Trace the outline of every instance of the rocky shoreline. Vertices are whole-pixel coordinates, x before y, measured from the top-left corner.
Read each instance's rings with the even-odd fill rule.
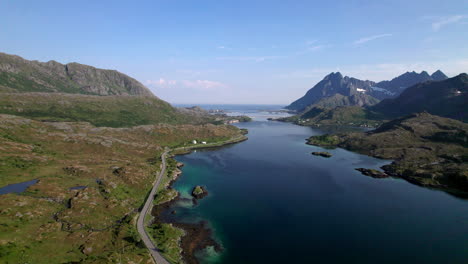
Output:
[[[394,177],[403,179],[413,184],[443,191],[460,198],[468,199],[468,164],[466,159],[468,151],[466,140],[468,125],[459,121],[436,116],[424,112],[415,114],[388,122],[382,125],[378,129],[366,132],[342,134],[329,134],[313,136],[307,140],[307,144],[329,148],[338,147],[377,158],[389,160],[389,164],[381,167],[382,171],[360,168],[356,169],[365,175],[376,178]]]
[[[154,224],[161,223],[167,223],[184,230],[185,234],[181,239],[180,246],[182,250],[182,258],[186,264],[198,264],[199,262],[195,255],[195,253],[208,247],[211,246],[218,252],[222,251],[222,246],[216,241],[214,239],[212,235],[212,231],[208,226],[207,221],[201,221],[197,223],[188,223],[178,222],[172,219],[163,218],[162,216],[163,212],[170,210],[173,205],[184,199],[180,197],[179,192],[176,197],[170,201],[154,206],[151,212]],[[172,180],[167,188],[172,188],[172,184],[176,181]],[[177,211],[171,211],[171,214],[177,214]],[[190,198],[189,200],[193,202]]]
[[[199,260],[195,257],[195,253],[200,251],[208,247],[213,247],[216,252],[221,252],[223,249],[221,245],[213,238],[213,233],[206,221],[201,221],[197,223],[186,223],[175,221],[172,217],[164,218],[162,217],[163,213],[171,210],[170,214],[174,216],[178,212],[170,209],[174,204],[185,199],[180,197],[179,191],[177,195],[170,200],[166,201],[163,203],[153,206],[151,213],[153,217],[153,224],[164,223],[171,224],[175,227],[182,229],[185,233],[180,242],[180,246],[182,250],[181,254],[183,259],[186,264],[199,264]],[[182,173],[179,169],[185,165],[181,162],[177,162],[176,165],[177,170],[172,177],[171,181],[165,186],[166,190],[171,190],[174,183]],[[183,155],[191,153],[193,150],[207,147],[202,146],[189,149],[178,150],[169,157],[173,158],[177,155]],[[194,197],[190,200],[195,206],[198,202],[197,200],[208,195],[208,191],[203,186],[199,186],[203,189],[203,194],[198,197]],[[244,141],[248,139],[247,137],[242,137],[218,146],[210,146],[209,148],[219,147]]]

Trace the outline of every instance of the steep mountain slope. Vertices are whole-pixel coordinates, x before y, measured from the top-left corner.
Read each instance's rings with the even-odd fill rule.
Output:
[[[305,112],[306,111],[311,108],[315,107],[332,108],[340,106],[371,106],[379,103],[379,100],[375,98],[364,93],[354,94],[349,96],[345,96],[341,94],[337,94],[327,97],[323,98],[317,102],[306,108]]]
[[[346,76],[344,78],[341,73],[337,72],[338,73],[331,73],[307,92],[304,96],[292,103],[288,106],[286,108],[291,110],[295,110],[301,112],[309,106],[315,104],[323,98],[329,97],[338,94],[345,96],[350,96],[355,95],[361,93],[365,93],[370,90],[375,83],[371,81],[364,81]]]
[[[428,81],[440,81],[449,78],[439,70],[430,75],[425,71],[420,72],[422,73],[411,72],[407,72],[389,81],[382,81],[375,84],[372,89],[374,91],[370,94],[379,99],[393,98],[397,96],[407,88],[416,84],[421,83]]]
[[[362,107],[354,105],[356,106],[339,106],[334,108],[320,107],[313,107],[300,114],[294,116],[276,119],[277,121],[292,122],[299,125],[319,127],[327,126],[325,127],[338,126],[363,127],[376,127],[382,123],[383,123],[383,118],[379,114]]]
[[[407,72],[389,81],[382,81],[378,83],[366,80],[365,81],[350,77],[343,77],[341,73],[332,73],[328,75],[321,81],[308,91],[304,96],[290,104],[285,108],[301,112],[314,107],[334,107],[348,105],[370,106],[377,103],[380,100],[388,98],[394,98],[407,88],[416,84],[428,81],[439,81],[447,79],[447,76],[439,70],[430,75],[425,71],[420,73],[412,72]]]
[[[393,118],[417,112],[426,111],[432,114],[456,119],[468,122],[468,75],[464,73],[454,77],[443,81],[433,82],[427,82],[418,84],[406,89],[401,95],[393,99],[387,99],[372,107],[370,109],[381,113],[390,118]]]
[[[385,123],[377,129],[366,133],[354,133],[330,135],[314,136],[309,139],[308,144],[331,147],[339,147],[380,158],[394,160],[391,164],[382,167],[388,175],[404,178],[413,183],[442,189],[459,195],[468,196],[468,124],[451,119],[431,115],[427,113],[418,113]]]
[[[438,70],[431,75],[432,79],[432,80],[437,81],[441,81],[449,78],[442,72],[443,71]]]
[[[0,53],[0,92],[54,92],[95,95],[127,95],[154,96],[149,89],[136,80],[124,74],[114,70],[104,70],[76,63],[71,63],[64,65],[54,61],[44,62],[32,61],[26,60],[18,56]]]

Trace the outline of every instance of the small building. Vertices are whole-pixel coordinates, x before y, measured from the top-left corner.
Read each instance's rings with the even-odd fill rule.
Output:
[[[208,143],[206,141],[202,141],[201,143],[206,145]]]
[[[234,120],[229,120],[228,119],[227,124],[233,124],[241,122],[240,121],[236,119],[232,119]]]
[[[195,140],[192,141],[193,144],[197,144],[197,141]]]

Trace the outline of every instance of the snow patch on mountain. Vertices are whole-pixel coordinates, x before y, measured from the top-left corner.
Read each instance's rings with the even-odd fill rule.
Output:
[[[386,89],[378,87],[371,87],[372,90],[375,91],[384,93],[392,96],[396,94],[392,92],[391,92]]]

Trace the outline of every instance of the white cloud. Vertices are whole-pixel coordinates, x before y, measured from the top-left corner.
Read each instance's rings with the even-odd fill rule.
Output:
[[[170,80],[162,78],[159,78],[159,80],[147,80],[146,83],[150,88],[157,88],[168,89],[166,88],[175,89],[179,88],[182,89],[189,89],[201,91],[206,91],[223,90],[229,87],[225,84],[220,82],[207,80]]]
[[[306,49],[309,51],[317,51],[329,46],[325,45],[312,45],[314,46],[310,46]]]
[[[215,48],[222,50],[232,50],[232,48],[222,45],[218,46]]]
[[[453,16],[438,17],[432,24],[432,29],[437,32],[438,31],[443,27],[447,25],[459,22],[459,21],[464,19],[468,17],[467,16],[461,15],[451,15]]]
[[[392,36],[392,34],[386,33],[387,34],[383,34],[375,35],[367,37],[361,38],[355,41],[354,42],[355,45],[363,44],[367,42],[381,38],[388,37]]]
[[[232,57],[219,57],[215,58],[218,60],[233,61],[244,61],[263,62],[269,60],[284,58],[284,56],[242,56],[234,56]]]

